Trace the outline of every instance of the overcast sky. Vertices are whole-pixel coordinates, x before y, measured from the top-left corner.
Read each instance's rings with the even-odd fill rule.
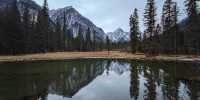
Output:
[[[54,9],[61,8],[68,6],[72,6],[76,9],[84,16],[91,20],[94,24],[102,28],[105,32],[109,32],[113,31],[119,27],[125,30],[125,31],[129,31],[129,19],[130,15],[133,11],[134,8],[138,8],[139,12],[140,22],[140,28],[142,32],[144,28],[143,25],[143,16],[146,0],[48,0],[49,6],[50,9]],[[162,10],[162,7],[164,0],[154,0],[156,1],[157,13],[158,13],[157,18],[158,22],[160,19],[160,14]],[[185,13],[184,0],[173,0],[178,2],[179,9],[181,10],[181,20],[185,15]],[[42,3],[43,5],[43,0],[34,0],[37,2],[41,5]]]

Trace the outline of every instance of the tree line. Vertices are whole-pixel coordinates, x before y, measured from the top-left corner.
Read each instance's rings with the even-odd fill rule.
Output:
[[[17,0],[13,0],[12,4],[8,4],[6,8],[0,12],[1,16],[0,17],[0,54],[15,54],[38,53],[52,52],[63,51],[87,51],[102,50],[106,48],[108,48],[107,47],[106,43],[102,41],[98,41],[96,32],[88,28],[87,32],[85,36],[83,36],[83,33],[81,25],[77,25],[79,26],[77,34],[79,34],[75,37],[70,30],[67,25],[66,12],[63,12],[63,16],[59,16],[56,18],[56,22],[54,22],[50,19],[49,14],[48,1],[44,0],[43,6],[37,11],[32,10],[29,5],[24,4],[20,10],[19,9]],[[37,12],[36,14],[34,13]]]
[[[146,7],[145,5],[144,21],[145,29],[143,33],[143,35],[139,30],[138,11],[136,8],[130,18],[130,25],[131,39],[130,44],[132,53],[141,52],[143,52],[148,55],[156,55],[160,53],[165,53],[176,54],[180,53],[189,54],[199,54],[200,52],[200,33],[199,35],[200,29],[199,30],[200,21],[200,16],[198,10],[197,0],[185,0],[185,5],[188,17],[184,21],[180,23],[178,22],[178,18],[180,14],[179,11],[179,7],[177,6],[177,2],[176,2],[172,0],[165,0],[162,11],[162,14],[160,23],[156,22],[156,18],[157,14],[155,4],[155,0],[147,0]]]
[[[0,54],[14,54],[37,53],[53,52],[62,51],[85,51],[106,50],[117,49],[125,48],[130,46],[132,53],[141,52],[152,55],[156,55],[160,53],[171,53],[175,54],[179,53],[192,54],[200,54],[200,31],[199,27],[200,23],[200,16],[198,10],[197,0],[185,0],[185,4],[188,17],[185,21],[179,24],[178,19],[179,13],[179,9],[176,2],[172,0],[165,0],[164,4],[160,23],[156,21],[157,14],[154,0],[147,0],[144,16],[144,21],[145,29],[143,33],[139,31],[139,20],[138,11],[136,8],[130,18],[130,36],[131,40],[130,43],[112,43],[111,42],[108,37],[103,41],[98,41],[97,32],[88,28],[86,33],[83,35],[83,28],[77,23],[78,27],[77,36],[74,36],[68,27],[66,16],[66,12],[63,12],[62,16],[58,16],[55,22],[51,21],[49,15],[48,2],[45,0],[43,6],[34,14],[29,5],[23,5],[21,12],[18,7],[17,0],[13,0],[12,4],[7,5],[5,9],[0,12],[1,16],[0,17]]]

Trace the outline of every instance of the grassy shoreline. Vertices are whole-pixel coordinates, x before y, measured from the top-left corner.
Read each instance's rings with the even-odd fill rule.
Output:
[[[57,52],[53,53],[35,54],[31,54],[21,55],[13,56],[9,55],[5,56],[0,56],[0,62],[16,62],[33,61],[51,61],[58,60],[75,59],[93,58],[101,58],[118,59],[125,59],[142,60],[156,60],[173,61],[181,61],[196,62],[200,63],[200,56],[184,55],[161,55],[154,57],[147,57],[143,54],[133,54],[125,52],[115,51],[111,51],[110,50],[109,55],[107,51],[99,51],[97,52]]]

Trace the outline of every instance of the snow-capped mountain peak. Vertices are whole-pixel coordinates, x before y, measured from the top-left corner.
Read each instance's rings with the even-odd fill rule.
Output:
[[[122,28],[118,28],[113,32],[108,32],[107,34],[109,38],[112,42],[126,42],[130,40],[130,33],[129,32],[125,32]]]

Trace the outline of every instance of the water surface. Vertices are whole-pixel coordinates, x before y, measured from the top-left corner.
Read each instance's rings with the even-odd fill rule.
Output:
[[[54,61],[49,61],[14,63],[1,63],[0,66],[1,67],[0,74],[0,100],[178,100],[200,100],[200,65],[195,63],[171,62],[166,62],[156,61],[152,62],[148,61],[117,60],[91,59],[85,59],[83,60],[76,60]]]

